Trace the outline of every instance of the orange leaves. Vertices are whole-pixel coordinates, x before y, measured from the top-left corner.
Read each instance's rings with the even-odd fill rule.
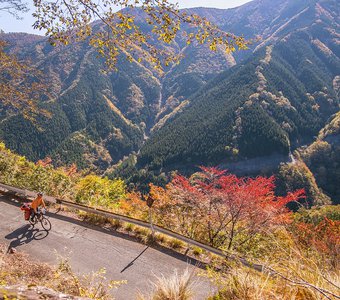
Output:
[[[340,252],[340,221],[335,220],[331,220],[326,217],[318,224],[299,222],[293,225],[294,234],[303,245],[308,248],[313,248],[321,254],[326,255],[335,260],[333,261],[335,262],[339,260]]]
[[[135,192],[130,192],[132,193],[127,194],[125,201],[121,201],[120,210],[123,214],[131,215],[132,216],[139,219],[146,220],[147,218],[147,214],[148,210],[147,206],[145,202],[141,201],[141,196],[139,193]]]
[[[67,167],[60,168],[67,177],[70,177],[74,175],[77,175],[77,165],[74,163]],[[35,164],[36,166],[40,166],[44,168],[51,166],[53,166],[52,163],[53,162],[51,157],[47,156],[47,157],[41,160],[38,160]]]
[[[66,175],[69,177],[75,175],[77,172],[77,166],[74,162],[72,165],[68,167],[65,171],[66,171]]]
[[[150,184],[150,196],[155,200],[154,205],[159,206],[165,205],[169,203],[170,203],[171,199],[169,199],[168,195],[166,190],[161,187],[156,186],[152,184]]]
[[[45,167],[51,165],[52,161],[53,160],[49,157],[46,157],[45,159],[37,161],[36,165],[39,166]]]

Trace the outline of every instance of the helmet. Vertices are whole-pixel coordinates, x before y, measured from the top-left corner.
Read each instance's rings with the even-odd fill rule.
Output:
[[[43,193],[42,192],[38,192],[37,195],[38,196],[43,196]]]

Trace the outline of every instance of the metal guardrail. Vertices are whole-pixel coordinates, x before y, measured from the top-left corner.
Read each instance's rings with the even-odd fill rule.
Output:
[[[64,206],[72,208],[94,214],[118,220],[126,222],[150,229],[154,229],[155,231],[176,239],[188,244],[197,246],[198,247],[216,255],[225,258],[226,254],[222,250],[214,248],[210,246],[189,238],[172,231],[164,228],[157,225],[151,225],[150,223],[133,218],[99,209],[94,208],[84,205],[61,199],[56,198],[51,196],[44,196],[44,200],[51,203],[64,205]],[[22,189],[8,185],[0,183],[0,192],[7,194],[13,195],[19,198],[35,197],[37,193],[24,189]]]

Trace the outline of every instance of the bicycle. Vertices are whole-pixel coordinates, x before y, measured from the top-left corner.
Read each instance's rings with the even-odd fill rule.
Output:
[[[46,210],[44,209],[38,209],[38,210],[37,214],[34,215],[33,220],[32,220],[31,216],[29,219],[29,223],[33,226],[35,226],[39,221],[41,224],[42,228],[46,230],[47,231],[51,230],[52,225],[48,218],[46,216]]]

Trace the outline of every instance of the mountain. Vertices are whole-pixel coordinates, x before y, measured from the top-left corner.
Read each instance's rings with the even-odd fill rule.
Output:
[[[171,45],[174,51],[185,52],[187,58],[181,68],[169,68],[165,74],[156,71],[152,66],[134,61],[130,63],[124,57],[120,57],[117,66],[119,71],[108,74],[101,72],[104,67],[103,61],[97,57],[95,50],[83,42],[66,47],[51,47],[44,37],[23,34],[1,34],[0,38],[9,42],[8,51],[15,54],[21,59],[28,59],[42,71],[52,91],[49,100],[42,101],[41,106],[52,113],[52,118],[39,117],[35,124],[25,119],[19,114],[9,114],[4,107],[1,111],[0,137],[8,147],[32,160],[37,160],[50,155],[56,164],[68,164],[76,161],[78,167],[104,170],[133,152],[137,152],[145,139],[154,126],[159,127],[167,115],[179,110],[182,102],[211,78],[235,63],[231,55],[226,56],[222,50],[213,53],[206,48],[197,49],[193,46],[189,47],[180,39]],[[100,30],[100,25],[94,24],[95,30]],[[141,27],[145,20],[139,18]],[[205,9],[200,12],[204,15]],[[213,65],[208,62],[213,61]]]
[[[148,140],[142,148],[139,159],[139,165],[155,169],[174,169],[204,164],[224,164],[235,161],[242,161],[256,157],[279,155],[287,158],[291,150],[310,142],[331,115],[339,110],[339,98],[338,87],[340,64],[339,34],[337,32],[340,26],[340,8],[337,2],[329,0],[313,1],[280,1],[255,1],[239,9],[247,10],[247,17],[242,19],[245,23],[243,28],[251,28],[254,34],[260,26],[264,33],[262,41],[256,46],[252,55],[228,71],[224,72],[211,81],[189,99],[190,104],[168,122]],[[264,20],[264,11],[269,19]],[[231,19],[231,23],[236,23],[235,19]]]
[[[329,116],[338,110],[339,96],[335,90],[339,68],[339,6],[335,0],[308,1],[276,0],[255,0],[240,7],[229,10],[198,8],[188,10],[207,18],[225,30],[243,35],[247,38],[262,37],[259,41],[255,40],[250,50],[227,55],[219,48],[217,52],[195,45],[186,45],[180,36],[168,47],[185,56],[181,63],[165,69],[163,74],[154,70],[150,65],[136,61],[129,63],[123,56],[118,60],[118,72],[102,73],[103,62],[87,44],[79,43],[63,47],[51,47],[45,38],[26,34],[1,34],[0,38],[9,42],[8,52],[17,54],[20,58],[29,59],[44,73],[52,91],[49,99],[42,101],[41,106],[53,113],[51,118],[41,116],[33,123],[18,115],[10,115],[3,107],[0,113],[0,138],[10,148],[32,160],[37,160],[50,155],[56,165],[75,163],[81,168],[88,168],[102,172],[114,166],[132,153],[138,154],[138,165],[142,167],[171,169],[198,164],[211,164],[237,162],[248,158],[278,154],[285,158],[291,149],[310,141],[325,123]],[[144,31],[148,31],[143,18],[137,11],[137,18]],[[95,23],[95,30],[100,30],[100,23]]]
[[[302,160],[306,163],[315,176],[317,184],[333,199],[335,204],[340,204],[340,188],[339,186],[340,178],[340,112],[339,112],[333,116],[327,124],[320,132],[316,140],[310,146],[299,149],[298,154]]]

